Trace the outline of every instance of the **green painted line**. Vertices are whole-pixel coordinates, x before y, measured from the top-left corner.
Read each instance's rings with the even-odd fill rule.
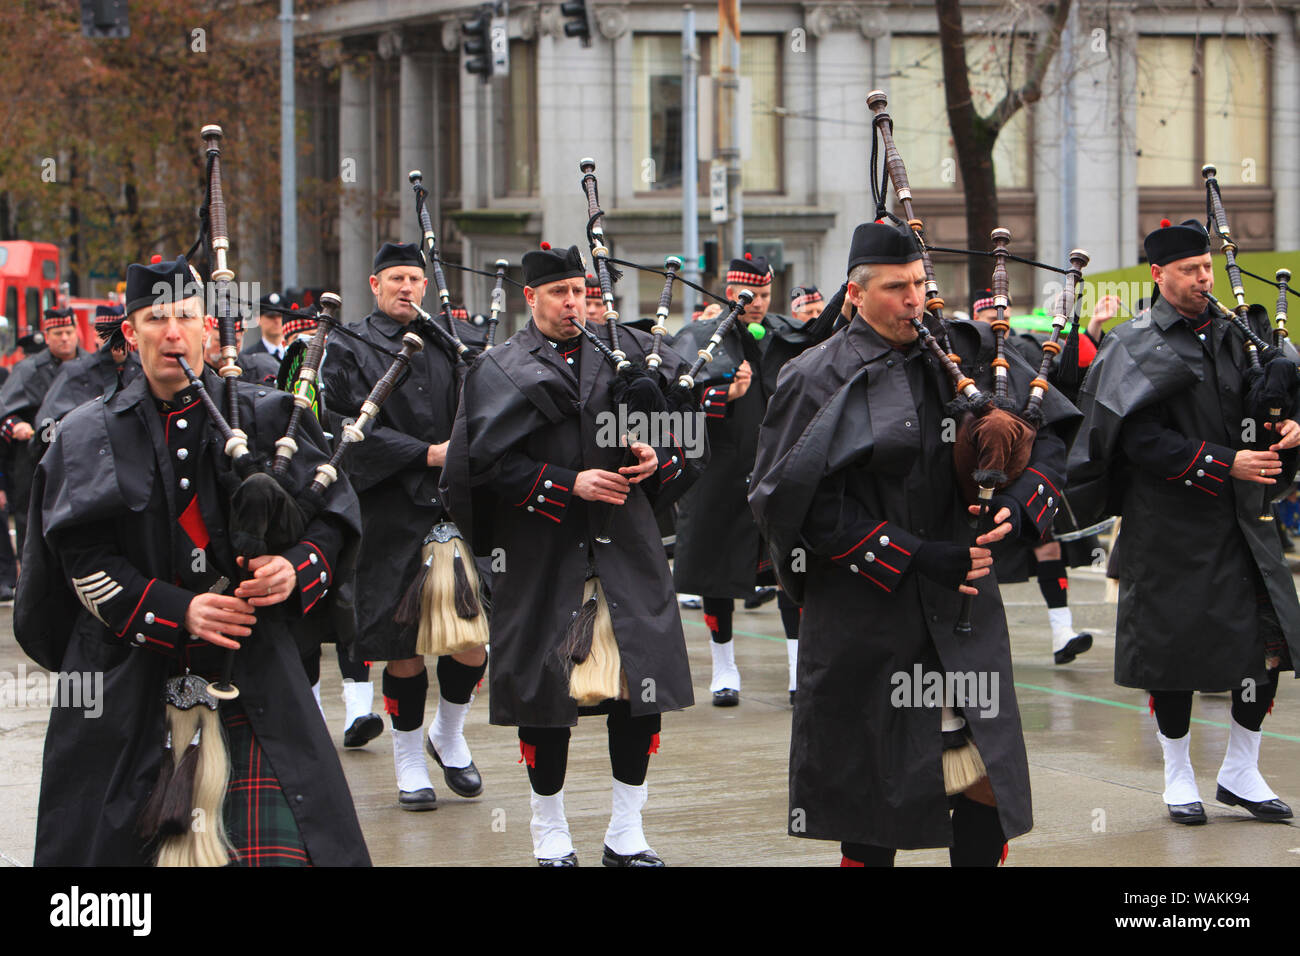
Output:
[[[1016,682],[1015,687],[1022,689],[1028,689],[1134,711],[1144,713],[1148,711],[1147,707],[1113,700],[1054,689],[1037,685]],[[1286,741],[1300,743],[1300,737],[1281,734],[1269,731],[1262,731],[1263,736]],[[1192,723],[1215,727],[1222,729],[1230,729],[1227,723],[1197,718],[1191,718]]]
[[[1112,707],[1143,713],[1148,712],[1148,707],[1089,695],[1082,694],[1026,683],[1016,682],[1014,686],[1019,689],[1032,690]],[[733,635],[757,638],[777,642],[785,642],[786,638],[733,629]],[[1263,736],[1290,742],[1300,743],[1300,737],[1281,734],[1269,731],[1262,731]],[[1230,729],[1227,723],[1192,717],[1192,723],[1224,729]],[[685,623],[700,627],[706,627],[701,621],[685,621]]]

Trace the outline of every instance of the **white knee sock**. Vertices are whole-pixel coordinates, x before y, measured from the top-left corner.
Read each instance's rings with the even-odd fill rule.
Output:
[[[1180,738],[1174,739],[1167,738],[1157,730],[1157,738],[1161,745],[1164,757],[1165,790],[1163,796],[1164,802],[1172,807],[1201,802],[1190,760],[1190,732]]]
[[[786,643],[788,663],[788,691],[795,691],[797,682],[797,665],[799,641],[787,639]]]
[[[1243,799],[1255,802],[1277,799],[1277,794],[1267,785],[1258,769],[1258,758],[1262,731],[1251,731],[1231,719],[1230,724],[1230,736],[1225,756],[1217,777],[1217,783]]]
[[[710,641],[710,645],[712,657],[712,678],[710,686],[710,692],[716,692],[723,689],[741,690],[740,675],[735,663],[734,655],[735,639],[724,644]]]
[[[1052,634],[1053,652],[1061,650],[1076,634],[1072,621],[1071,609],[1067,606],[1058,608],[1049,608],[1048,613]]]

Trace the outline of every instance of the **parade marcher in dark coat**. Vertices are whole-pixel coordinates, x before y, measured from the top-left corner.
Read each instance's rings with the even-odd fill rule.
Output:
[[[47,349],[18,363],[0,390],[0,437],[10,446],[10,509],[14,516],[19,555],[23,551],[33,475],[42,445],[37,431],[40,421],[36,414],[65,362],[88,354],[79,346],[73,309],[46,309],[41,324]]]
[[[443,481],[450,508],[476,554],[500,557],[491,618],[491,721],[517,727],[532,789],[534,855],[545,866],[577,863],[562,803],[570,731],[581,714],[607,713],[613,782],[613,808],[602,860],[607,865],[662,865],[646,841],[640,825],[649,755],[657,749],[661,713],[691,706],[693,694],[682,627],[653,511],[654,498],[673,493],[675,484],[689,480],[684,457],[705,453],[669,430],[659,432],[669,446],[632,445],[638,463],[627,467],[610,391],[614,370],[572,324],[584,313],[583,262],[575,246],[563,252],[545,249],[524,255],[525,294],[533,320],[504,343],[484,354],[466,377]],[[594,709],[578,707],[556,654],[585,599],[584,588],[597,576],[607,604],[626,687],[624,699],[607,700]],[[629,361],[639,366],[650,349],[650,336],[625,328],[620,339]],[[662,348],[664,373],[675,372],[683,363],[668,348]],[[609,544],[595,541],[606,528]]]
[[[1277,427],[1262,429],[1245,402],[1250,374],[1241,332],[1209,312],[1203,294],[1213,288],[1213,268],[1207,232],[1196,220],[1172,227],[1167,220],[1144,241],[1159,296],[1151,308],[1108,332],[1083,386],[1079,404],[1085,417],[1070,453],[1071,502],[1083,522],[1113,513],[1123,516],[1122,546],[1118,549],[1119,603],[1116,631],[1115,680],[1119,685],[1149,690],[1164,756],[1166,803],[1175,822],[1197,824],[1207,821],[1189,758],[1192,691],[1233,693],[1229,746],[1217,779],[1217,800],[1244,806],[1262,820],[1289,819],[1292,813],[1264,781],[1257,768],[1262,721],[1274,697],[1279,670],[1293,670],[1300,639],[1300,604],[1274,528],[1258,519],[1266,494],[1288,489],[1295,474],[1300,433],[1292,406]],[[1295,361],[1289,350],[1279,361]]]
[[[711,457],[708,469],[679,503],[673,573],[676,590],[701,595],[704,619],[711,635],[712,671],[710,686],[715,706],[738,705],[741,679],[735,660],[732,626],[734,599],[752,597],[761,570],[770,573],[770,563],[762,548],[759,533],[746,502],[759,429],[769,396],[761,374],[763,346],[745,326],[756,326],[766,338],[766,326],[762,325],[770,304],[772,273],[765,258],[747,256],[730,261],[725,295],[732,300],[744,289],[755,294],[752,302],[723,341],[719,352],[695,383],[705,416]],[[689,323],[674,340],[684,352],[703,345],[714,332],[719,319]]]
[[[272,292],[262,297],[259,303],[258,326],[259,335],[257,341],[250,341],[242,346],[239,353],[241,366],[249,355],[257,355],[269,357],[277,364],[283,359],[287,343],[284,338],[283,327],[284,317],[280,309],[288,308],[288,304],[279,293]]]
[[[15,611],[15,633],[22,647],[44,668],[103,680],[97,708],[53,707],[43,761],[35,859],[38,865],[137,865],[147,863],[155,848],[137,831],[146,802],[166,760],[163,686],[173,674],[219,678],[226,653],[235,648],[233,678],[240,696],[220,703],[217,717],[229,742],[230,776],[222,820],[238,862],[248,865],[366,865],[369,859],[342,769],[304,683],[289,623],[319,603],[334,607],[342,626],[351,627],[350,576],[360,524],[356,498],[342,477],[326,494],[324,510],[307,524],[299,541],[280,554],[256,556],[237,566],[230,511],[235,476],[214,423],[180,367],[178,355],[199,369],[204,322],[201,293],[183,257],[174,262],[128,268],[124,334],[139,352],[144,373],[110,397],[93,400],[70,413],[37,470],[24,568]],[[292,403],[285,395],[240,385],[237,394],[249,450],[263,460],[284,433]],[[293,487],[304,487],[329,451],[318,428],[307,422],[289,475]],[[219,378],[208,371],[203,378],[212,395],[222,394]]]
[[[1017,538],[1004,541],[992,548],[997,578],[1001,584],[1025,582],[1034,575],[1047,606],[1055,665],[1069,663],[1092,647],[1093,639],[1091,633],[1075,631],[1068,602],[1068,568],[1094,564],[1093,549],[1101,546],[1094,534],[1064,547],[1053,538],[1040,542],[1025,542]],[[1011,331],[1007,336],[1007,343],[1016,350],[1031,368],[1040,369],[1043,356],[1042,346],[1031,333]],[[975,294],[971,309],[972,320],[988,324],[992,323],[998,314],[992,289],[985,289]],[[1048,378],[1055,387],[1059,382],[1057,363]],[[1067,512],[1062,508],[1058,513],[1058,524],[1063,522]]]
[[[101,348],[82,357],[66,362],[50,388],[35,417],[41,425],[37,436],[42,439],[42,455],[52,433],[48,426],[60,422],[70,411],[100,395],[108,395],[130,383],[140,371],[139,357],[127,347],[121,328],[124,315],[120,306],[97,306],[95,326]]]
[[[429,529],[445,519],[446,511],[438,485],[458,399],[455,358],[431,335],[422,352],[412,358],[408,380],[384,405],[368,436],[350,460],[349,471],[361,501],[364,528],[358,578],[358,632],[351,654],[353,662],[386,661],[382,692],[391,723],[400,807],[415,811],[435,809],[436,799],[425,759],[426,750],[443,769],[448,787],[463,798],[481,794],[483,784],[462,731],[472,698],[487,665],[484,648],[438,657],[439,705],[426,737],[423,727],[428,678],[423,655],[417,654],[418,622],[401,625],[393,617],[404,592],[422,568],[422,543]],[[427,288],[424,255],[415,244],[385,243],[375,256],[370,283],[376,310],[347,327],[365,342],[343,335],[332,335],[323,380],[332,411],[355,417],[375,381],[383,375],[405,332],[421,330],[416,310]],[[365,696],[369,681],[353,681],[349,693]],[[354,706],[369,707],[362,698]]]
[[[951,846],[953,864],[994,865],[1008,840],[1032,827],[1028,769],[1014,687],[1006,624],[987,545],[1011,533],[1035,539],[1050,525],[1064,467],[1065,446],[1055,429],[1076,419],[1072,406],[1049,391],[1042,407],[1047,424],[1037,433],[1027,469],[993,499],[995,530],[974,540],[955,474],[953,444],[943,439],[953,385],[913,330],[925,299],[925,277],[912,234],[881,223],[859,225],[850,247],[848,296],[859,313],[848,326],[786,366],[763,424],[751,503],[770,544],[779,579],[803,607],[798,687],[791,740],[789,829],[793,835],[841,841],[848,863],[892,865],[895,849]],[[941,706],[962,713],[988,775],[950,801],[945,795]],[[987,326],[950,321],[947,330],[964,372],[989,389],[993,338]],[[1022,402],[1034,372],[1010,355],[1012,393]],[[959,638],[954,632],[963,593],[974,595],[971,633]]]

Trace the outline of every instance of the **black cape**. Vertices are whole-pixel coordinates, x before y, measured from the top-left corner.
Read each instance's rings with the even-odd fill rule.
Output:
[[[711,458],[707,470],[679,502],[673,572],[674,585],[678,591],[718,598],[742,598],[751,596],[761,568],[767,563],[758,529],[746,502],[757,444],[758,432],[769,397],[762,376],[762,346],[747,330],[742,318],[724,338],[712,362],[707,364],[696,379],[695,392],[704,404]],[[706,344],[720,322],[716,320],[690,322],[674,338],[678,354],[692,355]],[[742,361],[748,361],[752,372],[751,384],[744,397],[725,403],[725,391]]]
[[[612,366],[584,340],[577,379],[532,321],[506,342],[481,355],[466,378],[443,478],[448,507],[476,554],[494,560],[494,598],[491,613],[490,719],[494,724],[547,727],[574,726],[579,713],[554,654],[581,603],[589,570],[599,575],[606,594],[635,715],[678,710],[694,702],[680,615],[653,511],[653,500],[665,484],[690,480],[687,470],[667,481],[655,476],[634,487],[624,506],[613,508],[609,544],[594,543],[612,508],[571,495],[572,488],[549,487],[544,473],[569,474],[592,468],[616,470],[624,464],[625,451],[602,439],[603,413],[609,413]],[[517,495],[502,478],[506,458],[544,465],[549,472],[528,468]],[[649,336],[629,329],[620,338],[628,358],[639,366],[649,347]],[[677,471],[684,448],[658,448],[662,475]],[[679,369],[682,360],[664,348],[665,369]]]
[[[427,467],[427,447],[449,440],[457,399],[456,369],[444,350],[426,337],[424,351],[413,357],[409,374],[391,394],[360,444],[353,447],[345,466],[360,499],[364,528],[357,577],[359,595],[357,641],[351,653],[356,660],[400,660],[414,655],[419,623],[400,626],[392,618],[402,595],[421,567],[423,537],[446,513],[438,487],[441,469]],[[370,391],[391,365],[392,358],[347,336],[338,333],[330,337],[328,359],[321,368],[330,412],[354,418]],[[346,327],[366,341],[396,354],[407,328],[380,311]]]
[[[1209,480],[1195,473],[1204,462],[1171,465],[1167,474],[1137,466],[1124,452],[1122,438],[1126,422],[1153,417],[1175,438],[1188,440],[1188,459],[1206,456],[1201,443],[1221,448],[1226,459],[1243,447],[1245,355],[1240,334],[1214,320],[1212,362],[1188,324],[1163,297],[1138,317],[1110,331],[1092,363],[1079,395],[1084,418],[1069,455],[1070,501],[1080,522],[1091,523],[1111,514],[1123,516],[1118,562],[1120,589],[1116,634],[1115,679],[1119,685],[1150,690],[1232,691],[1240,688],[1242,679],[1264,680],[1264,656],[1255,589],[1261,582],[1295,660],[1300,659],[1300,604],[1273,525],[1258,520],[1266,493],[1263,486],[1224,478],[1210,495],[1197,486]],[[1283,454],[1284,471],[1271,494],[1290,487],[1296,464],[1296,453]]]
[[[45,422],[59,422],[73,409],[99,396],[109,394],[130,383],[141,371],[139,356],[135,351],[128,350],[120,376],[109,345],[105,344],[96,351],[66,362],[46,394],[35,419],[42,424],[41,433]]]
[[[15,607],[14,628],[19,643],[38,664],[54,671],[103,673],[103,713],[94,720],[80,709],[53,707],[44,752],[35,859],[38,865],[145,865],[150,853],[134,833],[137,818],[157,777],[164,734],[163,682],[175,666],[172,660],[121,639],[79,602],[45,536],[111,521],[121,557],[143,575],[165,581],[177,580],[177,533],[170,463],[160,419],[142,376],[106,401],[98,399],[71,412],[37,471],[31,515],[34,533],[28,537]],[[366,865],[369,859],[335,747],[308,688],[284,607],[260,610],[258,623],[235,657],[234,681],[254,731],[278,777],[313,862],[317,865]],[[326,600],[337,627],[351,629],[350,582],[359,527],[356,499],[344,478],[327,495],[326,510],[350,534]],[[282,393],[241,385],[238,391],[244,428],[254,453],[268,458],[287,423],[292,400]],[[293,487],[304,487],[328,452],[319,429],[309,420],[300,435],[289,478]],[[236,577],[222,513],[204,508],[204,519],[213,534],[205,559],[233,582]],[[215,429],[208,421],[208,456],[217,463],[218,479],[230,472]],[[210,372],[203,377],[209,389],[219,395],[220,380]]]
[[[769,543],[780,583],[803,608],[790,767],[791,834],[907,849],[951,845],[951,827],[942,779],[939,709],[891,704],[896,675],[923,671],[982,675],[997,682],[994,708],[966,707],[966,717],[989,772],[1004,831],[1009,839],[1032,827],[1028,769],[1016,699],[1005,618],[994,574],[978,580],[971,636],[954,636],[962,595],[906,568],[912,556],[873,536],[882,521],[895,527],[895,545],[911,537],[968,546],[974,537],[953,473],[952,445],[942,437],[952,385],[929,354],[907,359],[922,364],[923,398],[914,396],[900,352],[887,346],[860,318],[786,365],[762,426],[750,504]],[[1021,501],[1034,500],[1034,484],[1060,487],[1066,446],[1057,433],[1078,415],[1071,405],[1050,392],[1043,405],[1048,427],[1040,429],[1028,470],[1006,492]],[[845,555],[818,554],[802,535],[819,489],[871,517],[865,528],[845,527]],[[957,354],[979,357],[962,368],[984,387],[991,381],[992,335],[988,327],[953,321],[949,333]],[[858,574],[863,546],[899,575],[892,591]],[[1011,356],[1013,393],[1023,401],[1032,370]]]

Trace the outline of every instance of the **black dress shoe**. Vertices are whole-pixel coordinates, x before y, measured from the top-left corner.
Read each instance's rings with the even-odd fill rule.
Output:
[[[1181,805],[1167,805],[1170,818],[1173,822],[1186,825],[1198,825],[1207,823],[1207,818],[1203,806],[1200,802]]]
[[[537,862],[540,867],[578,867],[578,860],[576,854],[572,852],[563,857],[550,859],[537,859]]]
[[[661,868],[665,866],[664,862],[653,851],[648,849],[635,854],[621,855],[614,852],[607,846],[603,847],[602,865],[608,867],[650,867]]]
[[[380,735],[383,730],[383,719],[377,714],[372,713],[356,718],[344,733],[343,744],[345,748],[355,748],[363,746]]]
[[[713,693],[713,705],[719,707],[730,707],[737,706],[739,702],[739,690],[729,688],[725,688]]]
[[[754,593],[744,599],[743,605],[745,609],[750,610],[755,609],[776,598],[778,589],[775,587],[768,586],[755,589]]]
[[[1281,800],[1276,798],[1265,801],[1250,801],[1240,797],[1219,784],[1216,793],[1216,800],[1230,806],[1242,806],[1258,819],[1267,822],[1277,822],[1292,819],[1293,815],[1291,808]]]
[[[425,788],[414,792],[399,791],[399,805],[401,809],[409,811],[428,811],[437,809],[436,793],[432,788]]]
[[[459,796],[466,798],[476,797],[481,795],[483,788],[480,774],[473,762],[463,768],[449,768],[444,766],[437,751],[426,733],[425,742],[427,752],[443,770],[445,780],[449,788]]]
[[[1054,653],[1055,664],[1060,665],[1072,662],[1077,656],[1091,649],[1094,640],[1090,633],[1080,633],[1073,638],[1063,647]]]

